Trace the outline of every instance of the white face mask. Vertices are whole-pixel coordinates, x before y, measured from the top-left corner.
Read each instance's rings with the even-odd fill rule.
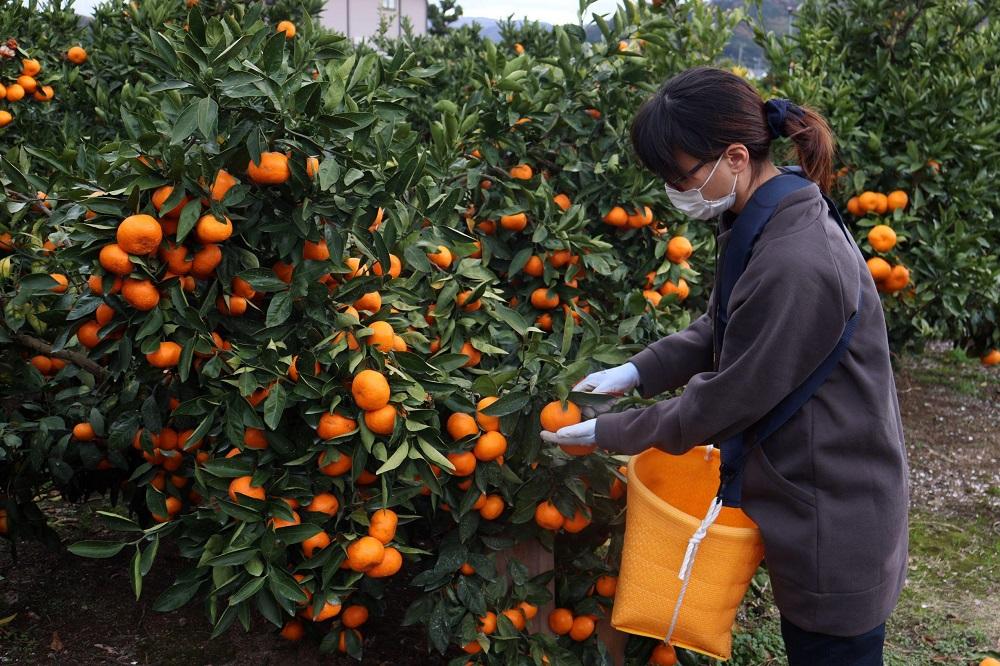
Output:
[[[700,188],[680,191],[665,184],[665,190],[672,204],[682,212],[692,218],[700,220],[707,220],[717,216],[727,210],[735,203],[736,197],[735,193],[738,175],[734,180],[732,191],[726,196],[716,200],[706,200],[701,192],[711,179],[720,163],[723,156],[720,156],[705,182]]]

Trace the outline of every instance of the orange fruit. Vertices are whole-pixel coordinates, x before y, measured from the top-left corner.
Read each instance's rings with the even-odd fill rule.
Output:
[[[891,293],[897,292],[905,287],[909,284],[909,271],[904,265],[897,265],[892,268],[889,276],[883,284],[885,289]]]
[[[30,362],[41,374],[46,375],[50,374],[53,370],[52,361],[48,356],[36,355],[31,358]]]
[[[22,64],[21,75],[36,76],[41,70],[41,65],[39,61],[34,59],[22,59]]]
[[[533,254],[528,260],[523,268],[523,272],[533,277],[542,277],[544,270],[544,264],[539,256]]]
[[[109,272],[121,276],[129,275],[132,271],[134,267],[126,251],[117,244],[109,244],[102,247],[99,253],[99,262],[102,267]]]
[[[24,89],[21,85],[14,83],[6,87],[6,97],[7,101],[13,103],[22,100],[26,94]]]
[[[658,306],[663,296],[658,292],[654,290],[649,290],[647,289],[642,292],[646,300],[654,307]]]
[[[341,605],[327,600],[318,614],[313,615],[313,610],[311,605],[306,607],[303,612],[303,616],[315,622],[320,622],[337,616],[341,609]]]
[[[848,212],[855,216],[859,217],[863,215],[865,211],[862,206],[860,202],[860,197],[854,196],[849,199],[847,206]]]
[[[383,559],[377,564],[365,572],[369,577],[376,578],[383,578],[391,576],[395,574],[401,569],[403,562],[401,553],[395,547],[385,547]]]
[[[261,153],[259,162],[252,161],[248,164],[247,171],[248,175],[255,184],[262,185],[277,185],[287,182],[290,177],[290,171],[288,163],[288,158],[284,153],[266,151]]]
[[[365,606],[361,605],[352,605],[344,609],[341,615],[341,621],[343,625],[348,628],[355,628],[361,626],[368,620],[369,612]]]
[[[518,607],[523,613],[526,619],[529,620],[533,619],[538,613],[538,607],[531,603],[526,601],[521,601],[518,605]]]
[[[563,427],[576,424],[580,422],[582,418],[580,409],[573,403],[568,400],[564,408],[559,400],[547,403],[540,413],[540,422],[543,429],[550,432],[554,432]]]
[[[870,191],[864,191],[859,197],[859,207],[866,213],[874,211],[878,208],[879,200],[879,196],[877,193]]]
[[[101,327],[97,320],[86,321],[77,331],[76,335],[80,343],[86,348],[91,349],[97,346],[101,342],[97,334]]]
[[[304,241],[303,258],[308,260],[321,261],[327,261],[330,257],[329,249],[325,240],[322,239],[318,241]]]
[[[659,293],[663,296],[667,296],[672,294],[676,294],[679,301],[682,301],[689,295],[690,291],[688,284],[683,278],[679,278],[676,284],[672,280],[667,280],[660,288]]]
[[[305,557],[310,558],[319,550],[326,548],[332,542],[330,537],[325,531],[321,531],[301,542],[301,549]]]
[[[537,505],[534,516],[536,524],[545,529],[555,531],[561,529],[565,521],[564,517],[555,505],[549,501],[544,501]]]
[[[371,292],[366,292],[352,304],[358,311],[377,312],[381,307],[381,296],[379,292],[375,291]]]
[[[390,509],[382,509],[378,510],[371,515],[369,522],[368,535],[377,539],[383,544],[388,544],[395,536],[398,523],[398,517],[396,513]]]
[[[637,209],[631,214],[628,215],[626,221],[628,227],[633,228],[640,228],[652,224],[653,220],[653,215],[651,210],[648,206],[644,206],[641,210]]]
[[[324,413],[320,418],[319,422],[316,429],[318,435],[321,439],[326,440],[341,436],[349,433],[353,431],[357,428],[357,422],[353,419],[336,414]]]
[[[390,266],[388,272],[389,275],[394,278],[399,277],[401,273],[401,261],[397,255],[389,253]],[[383,275],[383,269],[380,263],[376,262],[372,267],[372,272],[376,275],[380,276]]]
[[[277,277],[284,282],[289,284],[292,282],[294,270],[294,265],[285,262],[279,261],[272,266],[272,269]]]
[[[31,76],[23,74],[16,78],[16,83],[22,87],[26,93],[33,93],[37,88],[37,81]]]
[[[554,203],[564,212],[571,207],[572,203],[568,196],[564,193],[558,193],[553,199]]]
[[[595,629],[595,622],[590,616],[579,616],[574,618],[572,627],[569,633],[570,637],[575,641],[580,642],[587,640],[593,633]]]
[[[63,274],[53,273],[49,276],[58,283],[49,290],[55,293],[64,293],[68,287],[68,278]]]
[[[50,102],[54,97],[54,90],[52,86],[44,85],[37,89],[32,96],[34,100],[41,102]]]
[[[317,463],[321,473],[327,476],[335,477],[344,475],[351,470],[353,466],[352,457],[343,452],[338,452],[340,457],[327,463],[326,451],[317,458]]]
[[[897,209],[902,209],[906,207],[908,203],[908,196],[906,192],[901,190],[897,190],[890,193],[887,197],[887,210],[890,212]]]
[[[186,246],[174,244],[171,240],[167,240],[163,247],[160,248],[158,254],[159,259],[167,264],[168,270],[176,275],[185,275],[191,271],[193,266],[193,259],[188,259],[188,250]]]
[[[868,239],[871,246],[875,251],[884,253],[892,249],[896,243],[896,235],[893,229],[887,225],[880,224],[871,228],[868,234]]]
[[[128,279],[123,283],[121,294],[124,300],[137,310],[143,311],[147,311],[151,310],[157,306],[160,300],[160,295],[155,286],[148,280]]]
[[[73,437],[79,441],[92,441],[96,439],[96,434],[92,425],[86,421],[75,425],[72,431]]]
[[[505,506],[502,496],[495,494],[491,494],[487,496],[483,505],[479,510],[481,517],[486,520],[492,520],[498,517],[503,513]]]
[[[250,284],[241,278],[237,277],[233,277],[231,283],[231,288],[233,293],[246,299],[252,299],[256,296],[256,292]]]
[[[469,576],[475,574],[475,568],[470,565],[468,562],[462,564],[459,570],[463,575]]]
[[[394,431],[397,413],[394,405],[388,404],[378,409],[365,411],[364,418],[367,427],[374,433],[382,435],[391,435]]]
[[[571,611],[565,608],[556,608],[548,615],[548,624],[550,629],[557,635],[564,635],[569,633],[572,629],[574,617]]]
[[[475,470],[477,459],[472,452],[464,451],[466,452],[450,453],[445,455],[455,468],[453,475],[460,477],[471,475]]]
[[[301,524],[301,519],[298,513],[292,510],[292,519],[290,520],[277,517],[271,518],[269,522],[274,529],[278,529],[290,526]]]
[[[184,207],[191,199],[185,194],[180,203],[171,210],[167,212],[161,210],[163,206],[172,194],[174,189],[172,186],[166,185],[155,190],[152,196],[152,202],[155,209],[160,213],[161,217],[170,218],[178,218]]]
[[[580,509],[576,509],[574,515],[566,520],[563,526],[566,532],[573,533],[577,533],[588,527],[592,520]]]
[[[385,377],[376,370],[366,369],[358,373],[354,378],[351,384],[351,391],[357,406],[367,411],[379,409],[387,405],[390,397],[390,387]]]
[[[244,315],[248,307],[247,301],[242,297],[234,295],[229,295],[227,304],[225,297],[220,295],[216,300],[217,309],[221,313],[230,316],[239,316]]]
[[[446,430],[453,440],[458,441],[472,435],[479,434],[479,429],[475,418],[468,414],[462,413],[454,413],[449,416],[446,425]]]
[[[310,503],[304,507],[308,511],[325,514],[331,516],[335,515],[339,509],[339,501],[336,496],[328,492],[323,492],[315,495]]]
[[[318,157],[314,156],[309,156],[306,160],[306,173],[309,178],[314,178],[318,173],[319,168],[320,164]]]
[[[276,32],[283,33],[285,34],[285,39],[289,40],[295,37],[296,33],[296,26],[290,21],[284,20],[277,23]]]
[[[211,191],[211,196],[214,201],[222,201],[228,191],[240,181],[234,177],[224,169],[220,169],[213,180]]]
[[[692,245],[686,237],[682,236],[675,236],[668,241],[667,252],[667,258],[674,263],[678,263],[689,258],[692,254],[693,250]]]
[[[68,60],[72,63],[79,65],[86,61],[88,56],[86,50],[79,46],[74,46],[69,48],[66,55]]]
[[[245,430],[243,440],[245,446],[252,449],[264,449],[268,448],[268,441],[265,433],[262,429],[247,427]]]
[[[222,252],[220,246],[215,244],[207,244],[194,254],[190,273],[200,279],[206,279],[213,276],[216,268],[222,262]]]
[[[360,572],[365,571],[372,568],[382,561],[385,555],[385,547],[382,542],[371,536],[363,536],[352,542],[347,548],[347,560],[350,568],[355,571]]]
[[[615,595],[617,584],[617,577],[613,576],[606,575],[598,577],[598,578],[595,584],[596,591],[599,595],[607,597],[612,597]]]
[[[491,416],[485,414],[481,411],[499,399],[497,396],[488,396],[481,399],[477,404],[477,410],[475,418],[480,427],[484,430],[499,431],[500,427],[498,416]]]
[[[471,342],[468,341],[463,343],[459,353],[469,357],[463,367],[474,367],[478,365],[481,360],[481,353],[472,346]]]
[[[650,659],[650,663],[654,666],[674,666],[677,662],[676,654],[673,647],[669,645],[661,643],[655,647]]]
[[[469,654],[477,654],[482,651],[482,646],[476,641],[472,641],[462,646],[463,651]]]
[[[4,127],[10,124],[13,120],[13,115],[9,111],[5,110],[0,110],[0,127]],[[0,91],[3,91],[5,95],[5,92],[3,90],[2,85],[0,85]]]
[[[620,206],[615,206],[609,210],[609,212],[601,219],[606,223],[618,227],[622,227],[626,225],[628,221],[628,215],[625,210],[625,209]]]
[[[372,333],[362,338],[366,344],[374,346],[385,353],[392,350],[394,338],[394,331],[391,325],[386,321],[379,320],[371,323],[368,327],[372,329]]]
[[[495,632],[497,625],[497,617],[495,613],[489,610],[485,615],[478,618],[477,625],[478,630],[484,634],[489,635]]]
[[[524,53],[526,51],[525,50],[524,46],[520,43],[515,43],[514,48],[515,52],[519,55]]]
[[[494,431],[487,431],[480,436],[477,441],[473,450],[474,456],[481,461],[491,461],[496,459],[503,455],[507,449],[507,440],[500,432]]]
[[[195,235],[198,241],[203,244],[218,243],[225,241],[232,236],[233,231],[233,227],[232,223],[228,217],[224,217],[220,220],[215,214],[209,213],[199,218],[195,227]]]
[[[513,608],[502,611],[502,615],[507,617],[518,631],[524,631],[526,624],[526,619],[523,611],[519,608]]]
[[[521,231],[526,228],[528,221],[526,214],[524,212],[520,212],[509,215],[502,215],[500,218],[500,225],[505,229],[512,231]]]
[[[263,501],[266,497],[264,487],[252,485],[252,476],[241,476],[231,480],[228,492],[230,499],[238,504],[240,495]]]
[[[889,263],[880,257],[872,257],[866,262],[874,281],[879,282],[886,280],[890,275],[891,271],[891,267]]]
[[[293,642],[301,640],[304,635],[304,628],[302,622],[297,619],[289,619],[284,625],[280,632],[280,636],[285,639]]]
[[[523,180],[530,180],[533,176],[533,171],[530,165],[524,164],[520,164],[511,168],[509,173],[512,178]]]
[[[544,310],[553,309],[559,305],[559,296],[555,293],[543,287],[539,287],[532,291],[530,298],[531,305],[537,309]]]
[[[470,302],[469,298],[472,293],[472,290],[463,290],[456,297],[456,303],[460,306],[463,311],[469,312],[479,310],[482,304],[480,298]]]
[[[160,342],[157,350],[146,354],[147,362],[152,366],[158,368],[164,368],[173,367],[178,364],[182,349],[180,345],[171,341]]]
[[[992,349],[980,358],[981,364],[984,366],[988,367],[1000,364],[1000,350],[996,349]]]
[[[879,215],[885,214],[888,210],[888,198],[886,194],[880,193],[876,193],[877,198],[875,212]]]
[[[427,257],[432,263],[440,268],[445,269],[449,268],[453,259],[451,251],[446,247],[442,245],[439,245],[436,252],[432,253],[427,253]]]

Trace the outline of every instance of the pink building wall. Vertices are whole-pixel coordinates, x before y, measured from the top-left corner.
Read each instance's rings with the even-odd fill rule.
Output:
[[[407,17],[412,24],[414,34],[425,34],[427,21],[427,0],[328,0],[321,15],[321,23],[326,27],[343,33],[355,41],[377,34],[381,15],[389,20],[389,36],[401,35],[399,16]]]

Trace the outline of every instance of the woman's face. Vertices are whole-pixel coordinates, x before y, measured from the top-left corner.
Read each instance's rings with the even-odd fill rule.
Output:
[[[682,151],[676,151],[675,157],[681,169],[682,176],[676,181],[668,181],[668,185],[680,191],[702,188],[701,193],[704,199],[709,200],[719,199],[726,196],[732,191],[734,179],[737,173],[730,164],[731,158],[728,150],[712,159],[703,160],[696,158]]]

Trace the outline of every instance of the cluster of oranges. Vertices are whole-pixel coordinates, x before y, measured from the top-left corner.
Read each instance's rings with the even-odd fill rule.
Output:
[[[10,81],[6,84],[0,83],[0,99],[12,104],[22,101],[27,95],[31,95],[32,99],[39,102],[50,102],[54,97],[54,90],[51,85],[39,84],[37,78],[42,69],[41,63],[35,59],[26,58],[21,61],[21,71],[14,81]],[[13,120],[13,115],[8,109],[0,109],[0,127],[8,126]]]
[[[517,631],[524,631],[528,621],[532,620],[538,613],[537,606],[527,601],[521,601],[516,606],[504,610],[499,613],[508,619]],[[498,614],[493,611],[487,611],[486,614],[477,618],[477,631],[484,636],[490,636],[496,631],[498,623]],[[461,648],[468,654],[477,654],[483,651],[482,645],[477,639],[466,644]]]
[[[870,213],[878,215],[890,214],[894,211],[904,209],[909,202],[908,195],[903,190],[895,190],[887,195],[882,193],[867,191],[850,199],[847,206],[850,213],[858,217],[862,217]],[[910,283],[909,269],[903,264],[892,265],[884,257],[876,256],[867,259],[867,265],[879,291],[885,293],[895,293],[900,291]],[[869,244],[874,251],[880,254],[886,254],[896,246],[897,237],[893,228],[886,224],[877,224],[870,229],[868,235]]]

